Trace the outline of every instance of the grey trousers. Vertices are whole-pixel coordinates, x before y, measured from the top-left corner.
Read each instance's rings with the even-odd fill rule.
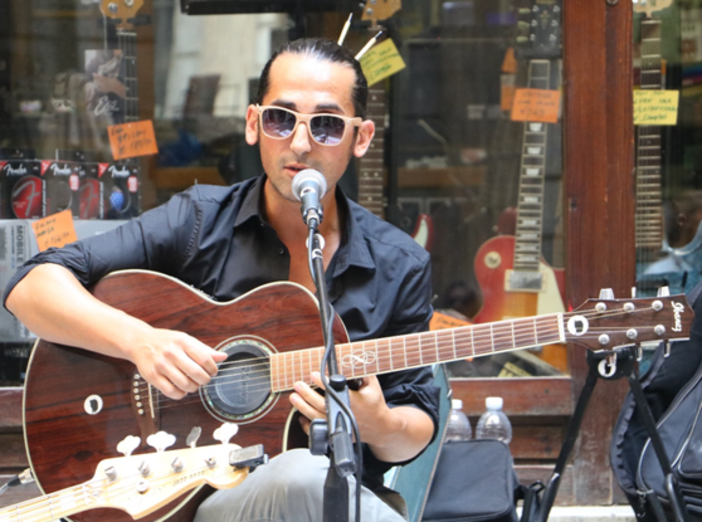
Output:
[[[243,483],[232,489],[216,491],[199,506],[194,522],[323,522],[323,488],[329,464],[328,458],[314,456],[306,449],[296,449],[281,454],[249,475]],[[361,500],[361,522],[406,522],[404,517],[386,502],[392,503],[396,509],[404,510],[404,502],[398,494],[389,490],[385,501],[363,486]],[[349,477],[350,493],[349,497],[350,511],[349,521],[353,522],[355,509],[355,480]]]

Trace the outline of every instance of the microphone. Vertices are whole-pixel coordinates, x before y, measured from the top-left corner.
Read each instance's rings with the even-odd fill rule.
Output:
[[[302,202],[301,209],[303,220],[310,228],[314,228],[322,222],[323,212],[321,200],[327,190],[327,182],[323,175],[318,171],[311,169],[305,169],[296,174],[292,181],[292,190],[295,197]]]

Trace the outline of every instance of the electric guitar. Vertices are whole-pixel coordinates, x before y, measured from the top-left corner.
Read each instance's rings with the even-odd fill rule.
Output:
[[[554,269],[542,259],[542,241],[545,179],[546,175],[548,127],[546,123],[529,121],[524,123],[515,236],[495,236],[482,245],[476,254],[474,265],[475,274],[483,295],[483,306],[473,320],[478,324],[503,319],[564,311],[565,291],[565,272],[561,269]],[[559,54],[560,8],[558,3],[551,2],[547,4],[537,1],[530,12],[534,23],[528,24],[531,29],[528,40],[532,47],[529,58],[527,87],[531,89],[551,89],[552,56]],[[538,356],[561,372],[567,372],[567,354],[564,346],[546,345],[540,348]]]
[[[107,459],[98,463],[94,476],[86,482],[8,507],[0,509],[0,519],[4,522],[48,522],[84,512],[96,510],[94,514],[99,517],[101,513],[123,513],[137,520],[155,512],[181,496],[181,504],[198,497],[204,484],[219,489],[231,488],[238,485],[247,477],[249,469],[265,463],[267,459],[261,445],[244,448],[228,442],[228,437],[235,433],[236,425],[223,426],[215,436],[220,435],[222,444],[197,448],[193,445],[188,449],[164,451],[167,447],[175,442],[175,437],[162,431],[151,436],[148,442],[158,453],[130,455],[141,443],[140,437],[128,436],[118,444],[118,450],[123,453],[123,457]],[[188,496],[188,491],[198,488]]]
[[[171,277],[148,271],[132,270],[109,274],[90,290],[98,299],[154,326],[182,331],[229,355],[211,382],[179,401],[169,399],[143,379],[130,362],[38,339],[28,364],[23,401],[23,423],[27,453],[36,480],[48,494],[88,480],[99,461],[109,457],[118,441],[135,432],[143,440],[162,429],[184,439],[193,423],[209,433],[222,422],[233,422],[243,427],[236,440],[243,446],[263,443],[271,456],[292,447],[307,447],[307,439],[293,416],[287,397],[298,379],[311,383],[310,373],[320,368],[324,345],[316,299],[304,287],[288,282],[266,284],[228,303],[214,302],[199,291]],[[597,351],[644,341],[686,337],[694,316],[683,296],[644,299],[590,300],[572,313],[561,313],[350,343],[340,318],[335,317],[334,334],[340,371],[349,379],[554,343],[575,342]],[[94,515],[92,511],[81,514],[79,521],[127,521],[119,512]],[[203,445],[215,442],[204,436]]]

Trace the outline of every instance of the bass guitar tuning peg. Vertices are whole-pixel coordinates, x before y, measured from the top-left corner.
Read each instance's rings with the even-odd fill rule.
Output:
[[[191,448],[195,448],[197,442],[201,436],[202,430],[199,426],[192,427],[192,429],[186,439],[186,445]]]
[[[141,438],[137,436],[130,435],[123,439],[117,446],[117,451],[124,455],[126,457],[131,456],[132,452],[137,448],[138,448],[141,442]]]
[[[148,445],[155,449],[159,453],[161,453],[174,444],[175,444],[176,438],[175,436],[164,431],[160,431],[156,433],[149,436],[146,441]]]
[[[230,440],[238,431],[238,425],[233,423],[223,423],[218,429],[214,431],[213,436],[216,440],[220,441],[223,444],[228,444]]]

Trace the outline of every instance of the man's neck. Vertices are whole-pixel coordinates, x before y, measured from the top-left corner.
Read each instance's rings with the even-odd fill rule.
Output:
[[[264,196],[263,207],[266,219],[276,231],[280,239],[289,247],[297,242],[304,245],[308,235],[308,229],[302,218],[299,202],[290,201],[282,197],[270,183],[267,179],[264,188]],[[339,234],[340,222],[335,194],[335,188],[328,190],[322,201],[323,209],[323,219],[318,231],[326,238],[330,235]]]

